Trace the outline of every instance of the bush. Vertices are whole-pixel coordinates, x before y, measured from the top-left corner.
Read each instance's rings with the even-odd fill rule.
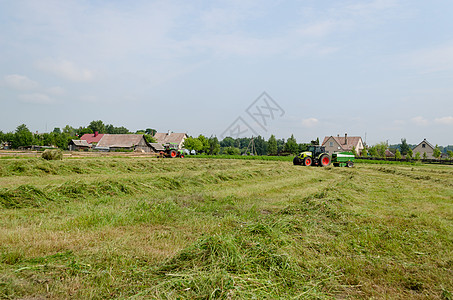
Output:
[[[42,154],[41,158],[48,160],[62,160],[63,156],[63,154],[61,150],[57,149],[46,149]]]

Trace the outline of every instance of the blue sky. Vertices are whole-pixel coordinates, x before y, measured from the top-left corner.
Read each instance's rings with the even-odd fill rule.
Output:
[[[293,134],[300,143],[329,135],[365,136],[369,145],[380,142],[398,143],[402,137],[415,144],[426,138],[433,144],[446,145],[453,143],[453,1],[427,1],[384,0],[318,1],[314,0],[286,1],[50,1],[0,0],[0,131],[11,131],[24,122],[33,131],[46,132],[56,127],[88,125],[91,120],[100,120],[116,126],[125,126],[131,130],[154,128],[158,130],[220,136],[239,116],[258,134],[286,138]],[[245,111],[264,91],[285,111],[260,127]]]

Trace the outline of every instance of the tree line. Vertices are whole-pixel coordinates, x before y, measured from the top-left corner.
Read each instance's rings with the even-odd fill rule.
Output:
[[[293,134],[286,140],[282,138],[278,139],[273,135],[267,140],[261,136],[237,138],[227,137],[219,141],[216,136],[207,137],[203,135],[196,137],[190,136],[185,140],[184,147],[190,151],[212,155],[224,154],[229,155],[292,155],[307,151],[310,145],[320,145],[319,138],[308,143],[298,143]],[[32,133],[25,124],[19,125],[14,132],[4,133],[0,130],[0,142],[3,143],[7,142],[12,149],[16,149],[28,147],[33,145],[40,146],[55,146],[61,149],[67,150],[69,142],[74,139],[78,139],[84,134],[92,134],[96,133],[103,134],[143,134],[148,143],[155,142],[153,137],[157,131],[151,128],[148,128],[132,132],[123,126],[117,127],[111,124],[104,124],[102,120],[91,121],[86,127],[82,126],[77,128],[67,125],[63,128],[54,128],[52,132],[48,133]],[[378,157],[385,158],[387,150],[391,151],[397,160],[403,157],[411,159],[419,159],[427,157],[420,157],[419,153],[413,154],[412,149],[417,145],[409,145],[404,137],[399,144],[387,146],[389,145],[385,142],[378,143],[370,147],[365,147],[359,155],[363,157]],[[439,158],[442,153],[446,153],[450,158],[453,157],[453,146],[444,147],[436,145],[433,156]]]
[[[143,134],[148,142],[155,142],[153,136],[157,130],[149,128],[132,132],[123,126],[117,127],[111,124],[105,124],[100,120],[96,121],[92,121],[88,126],[81,126],[77,128],[67,125],[63,128],[54,128],[52,132],[48,133],[32,133],[25,124],[19,125],[14,132],[10,132],[4,133],[0,130],[0,142],[9,144],[10,148],[17,149],[33,146],[55,146],[61,149],[67,150],[69,142],[74,139],[78,139],[85,134],[92,134],[96,133],[103,134]]]

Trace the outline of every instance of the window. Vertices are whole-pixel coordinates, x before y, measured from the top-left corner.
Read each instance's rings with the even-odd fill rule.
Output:
[[[422,148],[425,148],[426,146],[426,144],[422,144]]]
[[[330,142],[329,146],[332,147],[333,147],[333,142]]]

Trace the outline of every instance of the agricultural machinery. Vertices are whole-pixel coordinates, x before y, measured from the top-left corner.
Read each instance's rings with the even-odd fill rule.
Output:
[[[183,150],[178,149],[178,145],[176,144],[169,144],[171,143],[162,145],[162,148],[159,153],[161,157],[177,158],[176,157],[184,158],[184,154]]]
[[[326,166],[330,165],[331,161],[331,158],[327,152],[326,154],[325,147],[321,146],[309,146],[309,150],[305,152],[301,152],[298,156],[294,157],[293,162],[294,165],[315,166]]]
[[[316,166],[327,166],[331,164],[331,162],[334,166],[347,167],[353,167],[354,155],[352,152],[346,152],[336,153],[332,154],[332,158],[325,150],[325,147],[321,146],[309,146],[308,151],[300,153],[300,154],[293,158],[293,165]]]
[[[345,167],[352,167],[354,166],[354,162],[355,156],[352,152],[339,152],[341,153],[336,153],[332,154],[332,163],[334,166]]]

